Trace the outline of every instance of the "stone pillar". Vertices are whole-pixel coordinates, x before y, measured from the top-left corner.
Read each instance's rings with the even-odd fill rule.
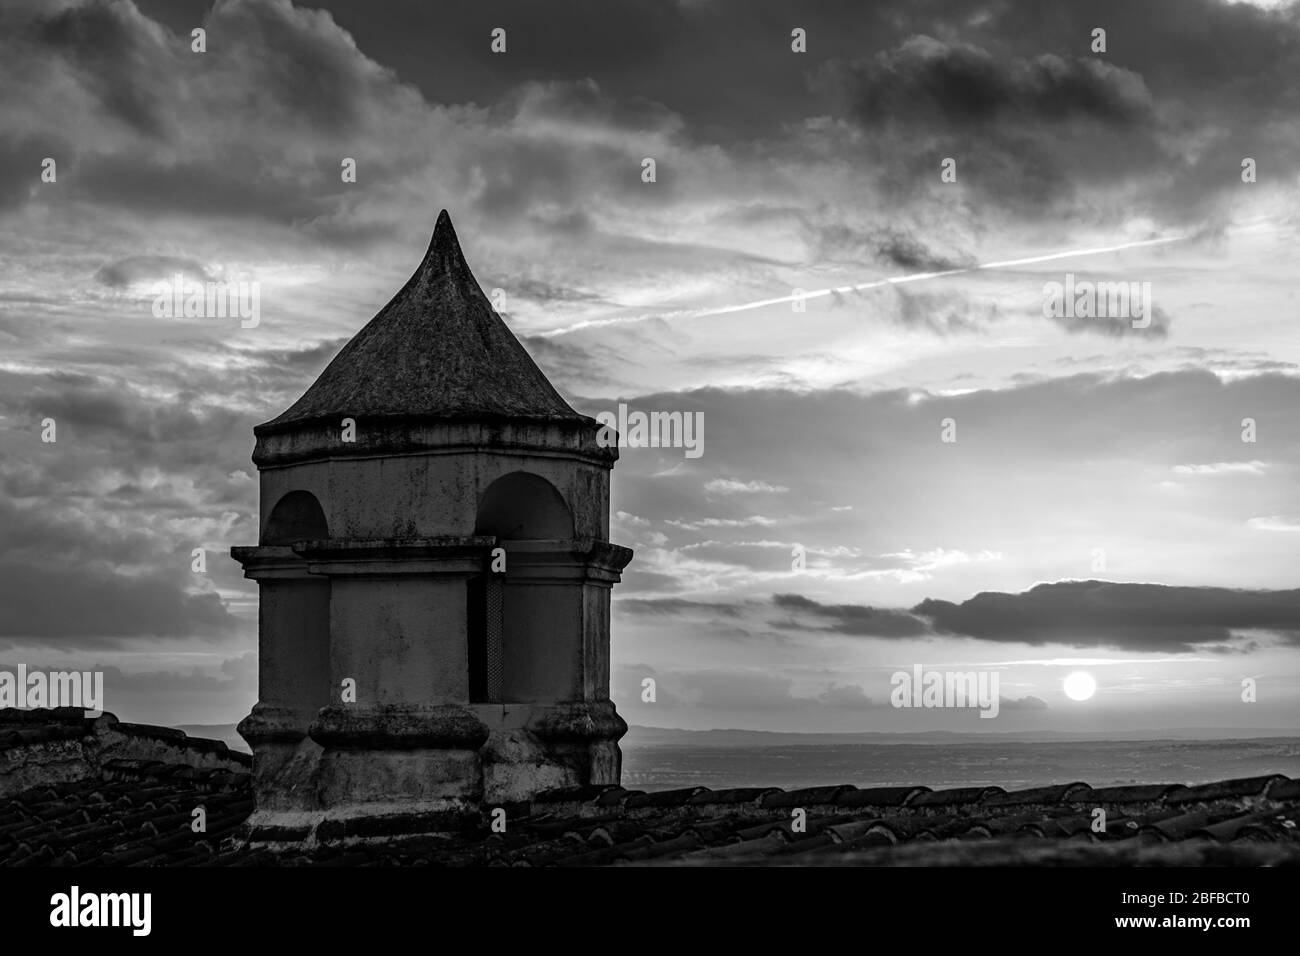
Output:
[[[319,796],[324,809],[382,813],[386,804],[408,810],[443,809],[475,803],[483,796],[479,749],[488,737],[488,729],[468,706],[466,580],[481,571],[493,538],[450,537],[427,539],[333,540],[294,545],[312,573],[330,580],[330,703],[320,711],[308,732],[323,749],[319,774]],[[343,699],[344,680],[355,681],[355,703]]]
[[[519,799],[548,787],[619,782],[622,758],[617,743],[628,729],[609,698],[609,622],[610,590],[631,557],[631,550],[599,540],[501,541],[507,556],[502,612],[503,624],[504,676],[500,719],[484,754],[487,792],[492,799]]]
[[[259,583],[259,700],[237,729],[254,753],[254,790],[259,808],[308,810],[317,806],[311,780],[318,748],[307,739],[310,726],[320,708],[329,701],[329,581],[310,574],[304,561],[287,546],[235,547],[231,553],[244,566],[245,576]]]

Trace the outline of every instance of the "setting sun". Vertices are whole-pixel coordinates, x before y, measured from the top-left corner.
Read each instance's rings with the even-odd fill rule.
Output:
[[[1064,693],[1071,699],[1077,701],[1084,701],[1090,699],[1094,694],[1097,687],[1095,679],[1087,672],[1074,672],[1065,678],[1063,684]]]

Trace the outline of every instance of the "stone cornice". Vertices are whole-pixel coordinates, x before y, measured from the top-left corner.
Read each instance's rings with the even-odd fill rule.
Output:
[[[313,461],[422,454],[520,454],[564,458],[611,469],[618,456],[618,447],[599,445],[596,437],[601,427],[594,419],[572,420],[445,420],[414,417],[369,417],[357,415],[355,441],[341,441],[343,416],[325,421],[314,421],[276,427],[258,426],[253,461],[260,470]]]

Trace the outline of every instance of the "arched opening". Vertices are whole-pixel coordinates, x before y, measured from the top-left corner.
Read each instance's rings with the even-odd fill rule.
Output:
[[[562,496],[552,484],[539,476],[524,472],[515,472],[497,479],[486,490],[477,509],[475,534],[496,537],[506,550],[507,573],[488,571],[467,581],[467,610],[468,661],[470,700],[477,703],[501,703],[506,697],[507,675],[511,665],[507,658],[512,655],[518,667],[520,647],[513,656],[506,643],[509,598],[506,592],[510,542],[533,540],[566,540],[573,537],[573,517]]]
[[[309,574],[304,564],[298,573],[265,578],[260,581],[259,671],[260,696],[262,703],[296,713],[304,733],[315,714],[330,701],[329,652],[331,583],[328,577]],[[272,509],[261,536],[263,546],[285,546],[299,541],[324,539],[330,537],[325,514],[315,495],[297,489],[282,496]]]
[[[287,493],[275,505],[267,521],[262,537],[262,545],[287,545],[298,541],[324,539],[329,537],[327,522],[322,508],[315,496],[308,492],[298,490]]]
[[[493,482],[484,494],[477,512],[475,534],[492,535],[504,540],[550,539],[565,539],[573,537],[573,519],[567,504],[552,484],[539,476],[524,472],[516,472],[504,476]]]

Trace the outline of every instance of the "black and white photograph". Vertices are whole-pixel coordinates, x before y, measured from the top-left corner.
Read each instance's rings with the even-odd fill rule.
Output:
[[[8,931],[77,940],[192,939],[215,914],[240,918],[254,940],[307,941],[288,912],[374,916],[388,933],[502,920],[487,898],[530,898],[540,909],[518,932],[607,912],[623,938],[648,917],[726,926],[739,904],[873,913],[872,942],[887,922],[993,920],[999,935],[1255,946],[1294,927],[1283,884],[1300,854],[1300,1],[1252,0],[0,0],[0,909]]]

